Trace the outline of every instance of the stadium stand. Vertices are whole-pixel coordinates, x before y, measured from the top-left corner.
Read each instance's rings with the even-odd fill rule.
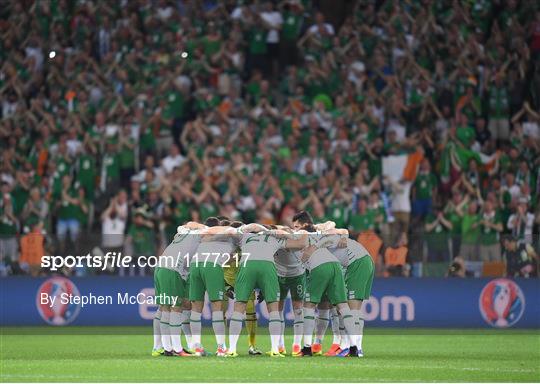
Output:
[[[248,222],[287,223],[297,209],[308,209],[317,220],[333,220],[356,238],[369,230],[377,235],[375,260],[381,264],[404,232],[409,238],[406,264],[437,263],[448,266],[459,256],[474,264],[474,275],[500,275],[507,252],[500,239],[505,233],[539,251],[540,203],[540,3],[533,1],[292,1],[120,1],[0,1],[0,84],[1,106],[0,137],[0,275],[48,272],[36,270],[36,231],[43,234],[44,252],[55,254],[100,248],[157,254],[169,242],[179,223],[219,214]],[[386,166],[394,161],[405,165],[402,175],[392,176]],[[526,276],[537,276],[538,259],[522,261],[535,266]],[[510,275],[522,273],[513,266]],[[93,271],[63,271],[84,274]]]

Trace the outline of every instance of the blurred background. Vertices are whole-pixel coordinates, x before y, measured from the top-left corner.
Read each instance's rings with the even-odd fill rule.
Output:
[[[220,215],[248,222],[288,223],[296,210],[309,210],[317,221],[333,220],[372,251],[378,276],[435,277],[538,276],[540,207],[540,3],[533,1],[338,1],[226,1],[136,0],[130,1],[0,0],[0,186],[0,275],[49,275],[40,265],[41,255],[102,254],[111,250],[130,255],[159,255],[182,222]],[[151,270],[124,271],[77,268],[63,270],[62,274],[84,276],[96,274],[149,275]]]

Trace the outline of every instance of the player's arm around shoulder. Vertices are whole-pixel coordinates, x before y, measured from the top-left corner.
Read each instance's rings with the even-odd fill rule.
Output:
[[[280,229],[270,231],[275,237],[281,238],[284,242],[284,248],[291,249],[300,249],[305,248],[308,244],[308,232],[304,231],[300,231],[293,234],[287,231]]]
[[[327,222],[315,224],[315,227],[317,231],[321,231],[324,232],[335,229],[336,225],[335,222],[331,221],[325,221]]]

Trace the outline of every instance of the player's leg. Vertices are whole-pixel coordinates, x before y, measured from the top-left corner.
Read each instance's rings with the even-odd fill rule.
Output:
[[[162,355],[164,352],[161,336],[161,323],[160,325],[161,320],[162,312],[159,307],[154,316],[153,323],[153,336],[154,340],[152,354],[154,357]],[[161,288],[157,276],[157,267],[154,273],[154,279],[155,295],[158,299],[160,296]]]
[[[327,265],[330,263],[325,263],[311,270],[307,280],[307,288],[305,293],[305,297],[303,310],[304,324],[304,346],[302,350],[302,356],[312,356],[312,348],[313,334],[315,327],[315,307],[320,303],[325,292],[332,277],[332,269]]]
[[[177,300],[171,303],[169,326],[171,334],[171,341],[173,353],[178,356],[186,356],[190,354],[185,352],[184,351],[181,339],[182,321],[182,301],[185,294],[185,290],[184,281],[179,274],[173,271],[169,271],[169,280],[168,284],[171,288],[172,292],[171,298],[175,298]]]
[[[331,326],[333,337],[332,344],[328,351],[323,355],[328,356],[334,356],[340,352],[341,335],[340,330],[340,324],[339,315],[336,307],[331,305],[330,314],[331,322]]]
[[[279,351],[279,341],[281,333],[281,319],[279,311],[280,290],[276,267],[272,262],[264,261],[252,261],[252,263],[256,263],[256,285],[260,287],[264,296],[269,314],[269,332],[271,340],[271,350],[269,355],[273,357],[284,357]]]
[[[287,283],[286,277],[279,277],[278,275],[278,280],[280,292],[280,299],[278,307],[278,310],[280,314],[281,325],[281,329],[279,343],[279,352],[285,354],[286,352],[284,339],[285,327],[285,302],[289,291]]]
[[[160,324],[160,328],[161,340],[164,351],[164,356],[172,356],[173,352],[172,349],[172,345],[170,329],[170,306],[160,305],[161,317]]]
[[[304,324],[303,311],[303,300],[293,300],[292,304],[294,316],[293,330],[293,334],[292,355],[296,356],[300,355]]]
[[[222,304],[222,300],[211,301],[212,317],[212,325],[214,332],[216,340],[217,345],[217,349],[216,356],[224,356],[226,352],[225,333],[225,325],[224,314]]]
[[[299,356],[301,351],[301,345],[303,334],[304,319],[303,318],[303,302],[306,286],[305,274],[303,274],[295,277],[287,278],[287,285],[291,295],[293,313],[294,313],[293,335],[292,356]]]
[[[312,351],[314,355],[322,355],[322,343],[328,327],[330,320],[330,311],[331,305],[325,297],[322,302],[317,306],[318,310],[318,314],[315,325],[315,340],[312,346]]]
[[[350,339],[350,346],[349,350],[343,350],[339,355],[349,355],[357,356],[357,349],[355,341],[352,337],[358,333],[355,325],[355,321],[348,304],[347,301],[345,282],[341,267],[338,263],[328,263],[332,265],[333,271],[333,275],[331,283],[329,284],[328,297],[331,303],[336,306],[341,317],[346,332]]]
[[[340,356],[343,354],[347,355],[351,345],[351,341],[349,336],[346,330],[345,324],[343,318],[341,314],[338,314],[339,333],[340,335],[339,353],[336,355]]]
[[[285,355],[280,353],[279,348],[279,342],[281,331],[281,321],[279,313],[279,303],[277,300],[266,304],[269,314],[269,330],[271,341],[271,350],[269,353],[270,356],[275,357],[284,357]]]
[[[257,318],[255,300],[255,292],[253,292],[246,304],[246,310],[245,308],[246,316],[246,326],[248,334],[248,353],[251,355],[260,355],[263,353],[256,348],[256,336],[258,324],[257,323]]]
[[[354,339],[354,343],[358,348],[359,353],[362,349],[362,341],[363,335],[364,321],[361,316],[362,300],[350,299],[348,301],[349,307],[353,316],[355,323],[355,328],[357,332],[353,337]]]
[[[280,314],[281,328],[280,336],[279,341],[279,352],[283,354],[286,354],[285,343],[284,341],[285,337],[284,335],[285,331],[285,301],[286,300],[282,299],[287,297],[287,293],[284,293],[284,291],[281,282],[282,277],[279,277],[280,285],[280,300],[278,304],[278,310]]]
[[[202,326],[201,322],[205,291],[204,283],[201,274],[201,266],[192,263],[190,266],[189,283],[189,300],[191,301],[190,322],[190,326],[192,342],[192,346],[196,356],[202,356],[204,352],[201,342],[201,336]]]
[[[363,301],[369,299],[371,292],[374,274],[374,264],[370,256],[366,256],[362,258],[355,260],[348,268],[345,276],[345,280],[348,292],[349,301],[348,302],[356,324],[358,333],[355,342],[358,348],[358,356],[363,356],[362,345],[363,338],[364,320],[361,315],[361,308]]]
[[[235,285],[235,293],[236,301],[234,305],[234,309],[229,322],[229,350],[227,355],[233,357],[237,356],[237,344],[242,328],[242,324],[246,310],[246,304],[252,294],[255,287],[255,277],[252,268],[252,262],[248,262],[241,266],[238,272]]]
[[[218,265],[208,264],[201,269],[206,290],[208,294],[208,298],[211,303],[212,315],[212,323],[217,345],[217,356],[224,356],[226,352],[225,335],[225,325],[222,302],[224,298],[224,279],[223,268]]]
[[[161,309],[158,309],[155,314],[153,320],[153,338],[154,340],[152,352],[152,356],[156,357],[162,355],[164,351],[162,342],[161,337],[161,330],[160,326],[161,316]]]
[[[190,356],[190,353],[184,351],[181,338],[182,320],[182,307],[180,302],[179,305],[171,307],[170,316],[170,322],[171,342],[174,354],[178,356]]]
[[[190,324],[191,308],[191,303],[188,298],[189,298],[189,292],[187,292],[189,282],[186,282],[186,296],[183,300],[182,305],[182,314],[181,312],[182,320],[182,331],[185,336],[187,345],[187,352],[192,353],[193,346],[192,341],[192,336]]]
[[[237,345],[239,337],[241,333],[244,314],[246,310],[246,302],[237,300],[234,305],[234,310],[229,321],[229,348],[226,356],[233,357],[238,356],[237,351]]]
[[[174,294],[174,275],[179,275],[175,272],[164,268],[155,268],[155,286],[157,287],[156,296],[156,301],[158,304],[161,312],[160,325],[161,342],[164,349],[164,355],[169,356],[173,356],[173,351],[171,337],[170,323],[171,303],[169,297]]]

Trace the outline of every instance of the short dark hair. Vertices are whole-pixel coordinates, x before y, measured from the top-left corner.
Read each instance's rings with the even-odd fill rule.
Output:
[[[230,226],[231,222],[230,220],[226,219],[221,219],[219,225],[222,226]]]
[[[216,217],[209,217],[205,220],[204,224],[208,227],[211,227],[218,226],[220,223],[219,219]]]
[[[308,232],[315,232],[317,231],[315,227],[312,223],[307,223],[309,224],[304,225],[303,229]]]
[[[238,228],[242,226],[244,224],[240,221],[233,221],[232,223],[231,221],[230,227],[234,228]]]
[[[298,221],[301,224],[313,224],[313,220],[311,216],[307,211],[303,210],[294,215],[292,221],[294,222]]]

